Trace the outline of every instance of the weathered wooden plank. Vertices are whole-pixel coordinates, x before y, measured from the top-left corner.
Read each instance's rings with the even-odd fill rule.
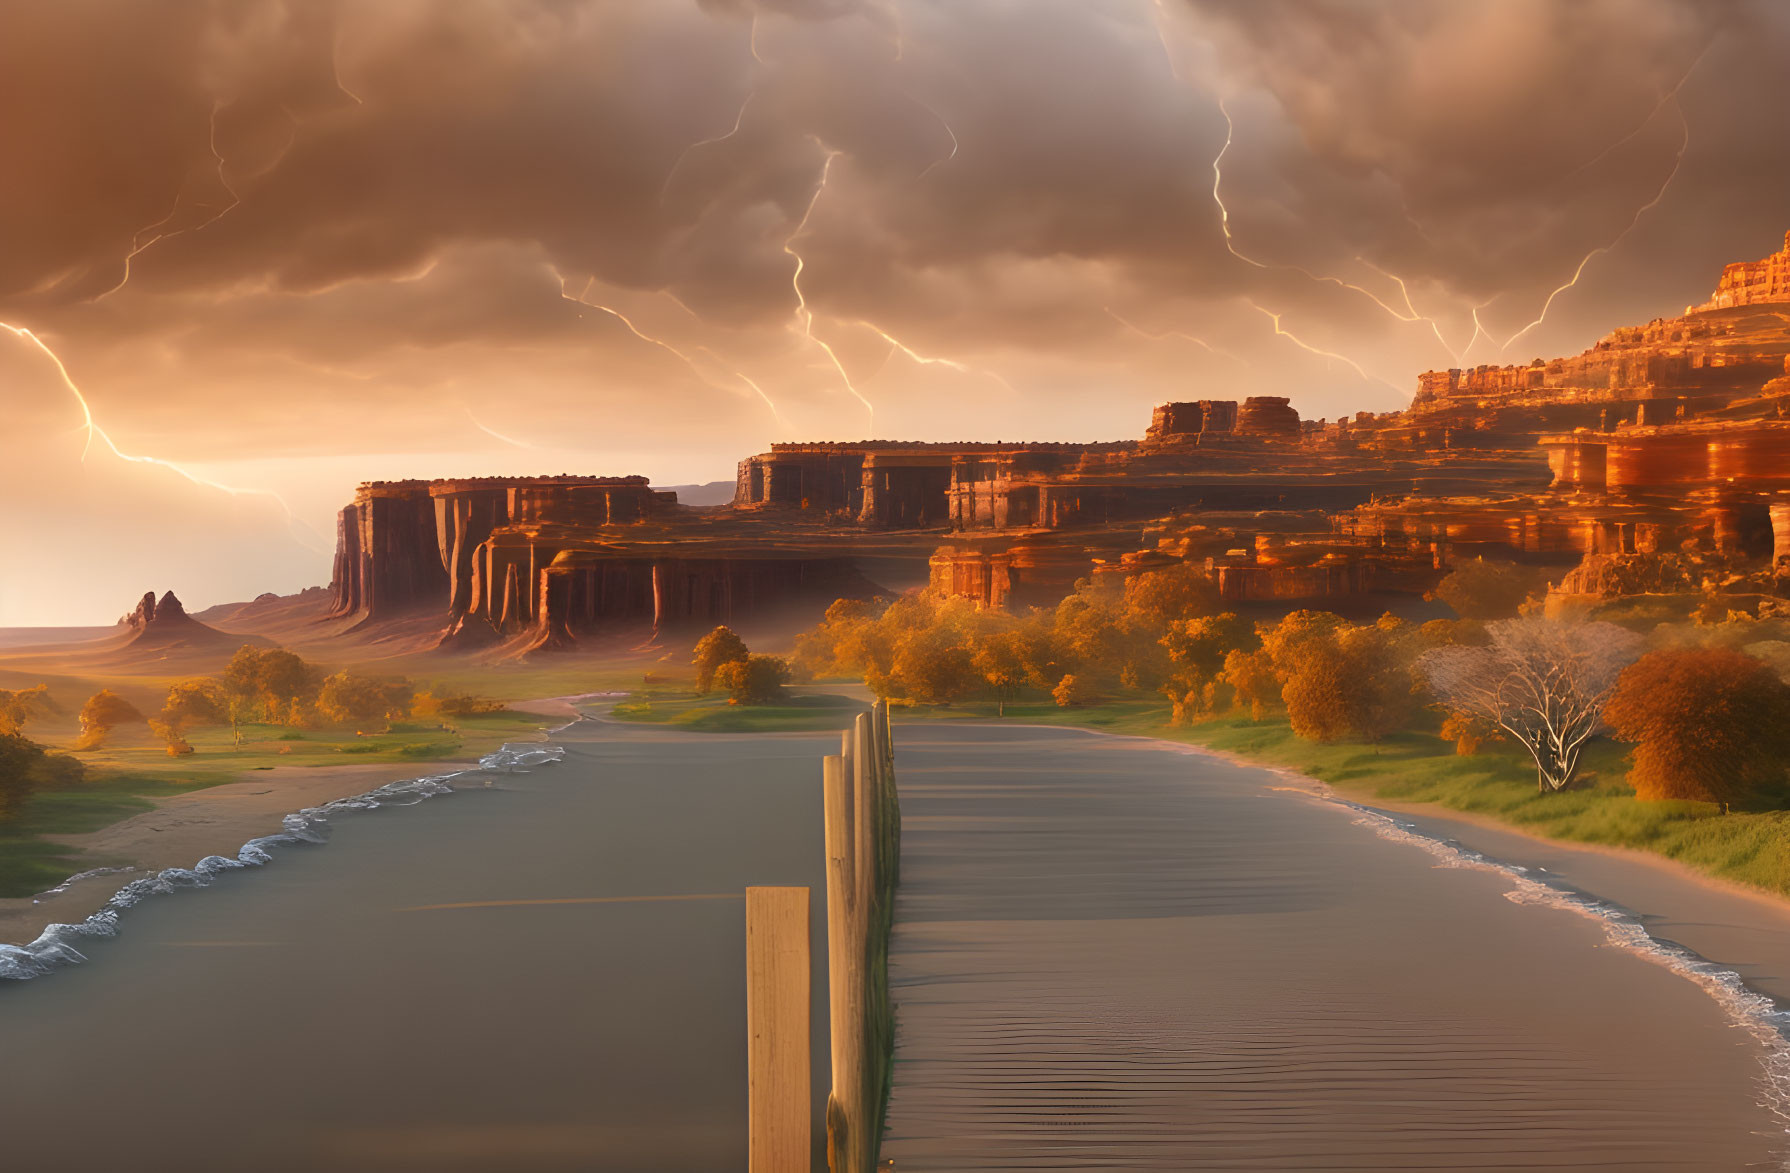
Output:
[[[808,1173],[811,1137],[809,888],[756,886],[746,888],[749,1115],[749,1173]]]

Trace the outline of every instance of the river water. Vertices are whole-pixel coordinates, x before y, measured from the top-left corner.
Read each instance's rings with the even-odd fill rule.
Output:
[[[580,723],[556,735],[566,760],[523,773],[462,780],[454,793],[412,805],[333,817],[328,844],[275,847],[271,865],[226,873],[210,886],[147,899],[122,915],[118,937],[77,941],[88,963],[0,987],[0,1139],[9,1168],[40,1170],[590,1170],[619,1173],[745,1169],[744,888],[750,884],[805,884],[815,889],[815,1070],[825,1071],[823,872],[819,758],[838,749],[838,736],[682,737],[636,727]],[[824,1079],[816,1078],[816,1120],[824,1104]]]
[[[899,1037],[887,1148],[898,1170],[1057,1169],[1718,1171],[1783,1167],[1771,1041],[1739,991],[1672,955],[1632,924],[1356,809],[1287,792],[1277,776],[1149,742],[1061,730],[907,725],[896,729],[906,837],[892,965]],[[587,720],[555,734],[565,760],[526,772],[460,779],[451,795],[332,818],[328,844],[273,846],[268,866],[223,872],[210,886],[148,898],[122,915],[119,936],[76,941],[87,962],[0,987],[0,1133],[10,1168],[37,1170],[447,1170],[717,1173],[746,1168],[743,888],[754,883],[814,888],[814,1169],[824,1169],[820,1116],[827,1081],[819,762],[837,735],[699,735]]]

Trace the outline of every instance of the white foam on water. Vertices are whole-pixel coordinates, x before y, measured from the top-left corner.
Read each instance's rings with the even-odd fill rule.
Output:
[[[1555,908],[1596,921],[1613,947],[1658,965],[1690,981],[1715,1000],[1731,1023],[1753,1037],[1762,1050],[1761,1102],[1790,1132],[1790,1014],[1773,999],[1747,986],[1741,976],[1677,944],[1654,937],[1637,916],[1627,910],[1574,889],[1546,882],[1533,870],[1493,859],[1450,840],[1424,833],[1416,825],[1332,795],[1323,795],[1324,800],[1348,809],[1356,823],[1389,840],[1414,846],[1433,856],[1440,866],[1495,873],[1513,885],[1505,895],[1512,903]],[[1790,1170],[1790,1155],[1785,1155],[1783,1167]]]
[[[78,924],[51,924],[30,945],[0,944],[0,979],[28,980],[87,960],[75,945],[85,938],[115,936],[121,915],[147,898],[210,885],[221,874],[272,862],[274,848],[306,843],[321,844],[328,839],[330,817],[343,813],[414,804],[453,791],[452,781],[476,778],[489,782],[491,775],[527,772],[529,767],[562,761],[565,749],[557,745],[507,744],[479,759],[476,768],[393,782],[364,793],[284,815],[280,833],[253,838],[242,845],[234,858],[217,855],[206,856],[190,868],[170,868],[135,879],[121,887],[102,908]],[[41,894],[39,898],[63,892],[79,880],[136,869],[108,868],[84,872]]]

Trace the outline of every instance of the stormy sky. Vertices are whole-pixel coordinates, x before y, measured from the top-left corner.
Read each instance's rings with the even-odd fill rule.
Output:
[[[661,484],[730,478],[735,460],[781,439],[1115,439],[1140,435],[1154,403],[1176,398],[1287,394],[1308,418],[1403,406],[1420,370],[1578,352],[1612,327],[1676,313],[1707,294],[1723,262],[1775,252],[1790,224],[1790,17],[1765,0],[218,0],[0,1],[0,454],[9,554],[0,564],[0,625],[108,622],[145,589],[174,589],[196,606],[326,582],[333,512],[360,479],[503,473],[645,473]]]

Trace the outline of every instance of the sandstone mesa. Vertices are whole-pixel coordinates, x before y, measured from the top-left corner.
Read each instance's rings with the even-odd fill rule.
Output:
[[[1711,297],[1682,316],[1615,331],[1576,357],[1423,373],[1406,411],[1303,421],[1285,398],[1206,399],[1160,405],[1140,440],[1111,443],[786,442],[740,461],[731,504],[689,507],[639,477],[565,476],[364,483],[340,514],[329,616],[360,631],[401,616],[439,615],[442,646],[530,652],[568,648],[611,630],[742,621],[776,610],[922,584],[991,606],[1054,602],[1078,579],[1189,561],[1205,568],[1231,602],[1332,603],[1428,592],[1456,560],[1487,555],[1570,569],[1549,603],[1719,588],[1740,599],[1781,595],[1790,552],[1790,233],[1783,252],[1725,268]]]

